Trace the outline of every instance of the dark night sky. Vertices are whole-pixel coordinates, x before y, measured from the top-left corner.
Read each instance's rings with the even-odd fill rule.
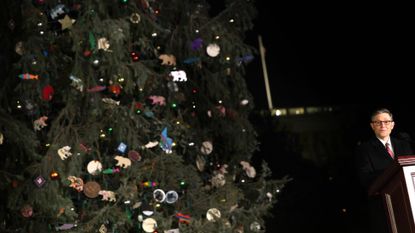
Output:
[[[257,48],[257,34],[262,35],[267,54],[266,58],[274,106],[286,106],[340,104],[404,104],[412,103],[411,93],[414,89],[411,83],[414,76],[413,63],[414,50],[412,33],[407,6],[382,5],[341,3],[319,3],[311,2],[305,3],[291,2],[257,1],[259,14],[255,22],[255,30],[248,36]],[[267,108],[263,76],[260,64],[260,57],[249,66],[248,83],[255,96],[257,106]]]

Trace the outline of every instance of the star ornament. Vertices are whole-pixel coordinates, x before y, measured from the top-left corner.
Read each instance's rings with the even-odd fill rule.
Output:
[[[77,21],[71,18],[67,15],[64,15],[66,16],[62,19],[58,20],[61,25],[61,28],[62,30],[69,29],[73,26],[72,25]]]

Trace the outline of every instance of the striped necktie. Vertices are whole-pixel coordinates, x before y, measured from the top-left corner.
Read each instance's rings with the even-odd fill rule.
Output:
[[[390,147],[390,145],[391,144],[387,143],[385,145],[387,151],[392,158],[394,158],[394,154]]]

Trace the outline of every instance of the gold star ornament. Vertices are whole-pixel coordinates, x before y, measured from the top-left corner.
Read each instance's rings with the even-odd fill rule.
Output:
[[[67,15],[64,15],[66,16],[62,19],[58,20],[61,25],[61,28],[62,30],[69,29],[72,27],[73,23],[75,23],[76,20],[72,19]]]

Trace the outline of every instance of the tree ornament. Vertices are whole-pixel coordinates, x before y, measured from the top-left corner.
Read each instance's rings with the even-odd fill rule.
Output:
[[[165,201],[166,197],[166,196],[165,192],[161,189],[157,189],[153,191],[153,199],[154,197],[155,201],[160,202],[160,203]]]
[[[191,49],[194,51],[200,50],[202,48],[203,44],[203,39],[199,38],[196,38],[196,39],[192,41],[191,45]]]
[[[105,225],[103,224],[102,224],[99,229],[99,233],[107,233],[107,229]]]
[[[20,41],[16,43],[15,48],[15,52],[20,55],[23,55],[24,53],[24,48],[23,43],[24,42]]]
[[[175,216],[177,216],[175,217],[179,219],[179,223],[183,223],[188,224],[190,223],[191,216],[190,215],[186,215],[179,212],[178,214],[177,212]]]
[[[176,82],[183,82],[187,81],[187,76],[186,72],[182,70],[177,70],[179,71],[172,71],[170,72],[170,76],[173,77],[173,81]]]
[[[160,146],[164,152],[168,154],[172,153],[172,146],[173,140],[169,137],[167,135],[167,127],[165,127],[162,132],[160,136],[161,136],[160,145]]]
[[[71,229],[77,226],[75,225],[77,224],[72,224],[66,223],[64,224],[60,224],[57,226],[55,228],[56,231],[63,231]]]
[[[46,183],[46,181],[44,177],[40,175],[34,179],[34,183],[40,188]]]
[[[250,163],[245,161],[241,161],[240,164],[241,164],[243,169],[248,177],[250,178],[254,178],[256,175],[256,171],[254,167],[250,165]]]
[[[202,145],[200,149],[201,153],[205,155],[210,155],[208,154],[212,153],[213,149],[213,146],[211,141],[204,141],[202,144]]]
[[[0,145],[2,145],[4,140],[4,136],[3,133],[0,132]]]
[[[96,198],[99,194],[99,192],[101,189],[100,185],[97,182],[93,181],[87,181],[89,182],[85,183],[83,191],[86,196],[90,198]]]
[[[158,57],[162,61],[161,65],[174,66],[176,65],[176,59],[174,55],[168,54],[163,54]]]
[[[125,157],[119,156],[118,155],[113,158],[118,161],[116,165],[117,166],[124,168],[127,168],[131,166],[131,160]]]
[[[112,50],[109,50],[110,45],[108,39],[104,37],[99,39],[98,40],[98,50],[110,51]]]
[[[212,208],[207,211],[206,216],[207,220],[211,222],[216,222],[216,220],[221,218],[221,212],[216,208]]]
[[[130,16],[130,22],[134,24],[138,24],[141,20],[141,18],[139,14],[137,13],[132,13]]]
[[[121,153],[125,153],[126,149],[127,149],[127,145],[124,143],[122,142],[118,145],[117,150]]]
[[[260,232],[261,230],[261,225],[257,222],[255,221],[251,223],[250,226],[250,230],[253,232]]]
[[[58,172],[56,171],[52,171],[50,174],[50,178],[53,180],[58,180],[60,177]]]
[[[47,101],[53,100],[52,99],[54,92],[54,88],[50,85],[45,85],[47,86],[43,87],[42,92],[42,100]]]
[[[130,53],[131,58],[133,62],[138,62],[140,57],[140,54],[137,52],[134,51]]]
[[[145,232],[152,233],[157,229],[157,224],[156,220],[155,220],[152,218],[146,218],[142,223],[142,227]]]
[[[84,183],[82,179],[78,177],[73,176],[69,176],[67,179],[71,182],[69,186],[75,189],[76,191],[81,192],[83,191]]]
[[[54,20],[60,16],[61,15],[66,13],[67,9],[65,5],[63,4],[59,4],[57,5],[53,8],[50,11],[50,18],[51,16],[52,20]]]
[[[165,198],[166,203],[171,204],[175,203],[178,200],[179,196],[177,192],[173,190],[171,190],[167,192],[166,195],[166,200]]]
[[[22,216],[26,218],[32,217],[33,213],[33,209],[31,205],[27,204],[23,206],[20,211]]]
[[[38,77],[40,76],[37,75],[26,73],[22,74],[20,74],[17,76],[21,79],[26,80],[38,80]]]
[[[47,126],[46,121],[48,118],[47,116],[43,116],[39,118],[40,119],[35,120],[33,124],[34,128],[35,131],[39,131],[46,126]]]
[[[59,149],[58,150],[57,152],[59,156],[62,159],[60,160],[64,160],[66,159],[70,156],[72,156],[72,153],[70,152],[71,148],[70,146],[65,146]]]
[[[87,166],[87,170],[89,174],[93,175],[97,175],[101,173],[102,169],[102,165],[100,161],[96,160],[93,160],[89,162]]]
[[[122,89],[121,85],[117,84],[113,84],[113,85],[108,86],[108,90],[113,94],[116,96],[117,96],[121,93],[121,89]]]
[[[134,150],[132,150],[128,152],[128,156],[130,160],[135,161],[141,161],[142,158],[139,152]]]
[[[100,195],[102,195],[102,200],[111,202],[115,202],[116,200],[115,193],[113,191],[101,190],[97,193]]]
[[[58,20],[61,25],[61,30],[70,29],[72,28],[73,22],[74,24],[76,20],[72,19],[67,15],[64,15],[66,16],[62,19]]]
[[[219,55],[220,51],[220,47],[216,43],[212,43],[208,45],[206,49],[207,54],[211,57],[215,57]]]

